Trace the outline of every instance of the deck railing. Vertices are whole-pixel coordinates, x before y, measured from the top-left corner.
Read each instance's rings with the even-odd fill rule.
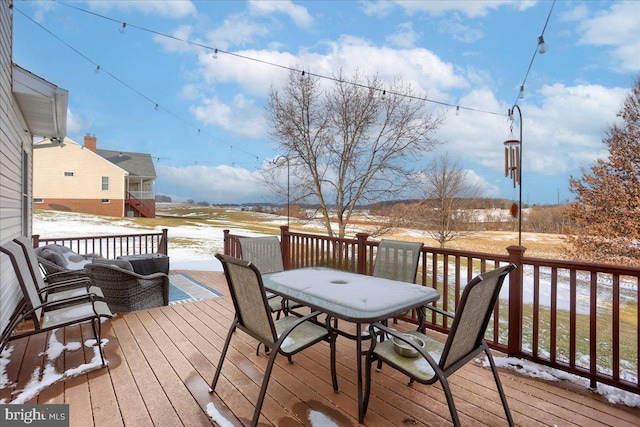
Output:
[[[592,388],[599,382],[640,394],[638,358],[640,354],[640,313],[638,309],[640,282],[640,268],[601,264],[551,260],[524,256],[526,248],[519,246],[509,246],[504,255],[428,247],[424,247],[418,270],[417,284],[436,288],[442,297],[435,305],[454,313],[465,284],[477,274],[511,262],[517,265],[506,280],[485,338],[490,346],[511,356],[521,358],[587,378]],[[315,266],[327,266],[365,274],[371,274],[378,242],[369,241],[366,233],[357,234],[355,238],[340,238],[304,233],[291,232],[287,226],[281,226],[281,241],[285,269]],[[224,230],[224,254],[240,257],[238,237]],[[450,326],[447,319],[434,313],[430,318],[429,328],[446,333]],[[415,314],[411,313],[403,320],[416,321]]]
[[[53,238],[42,238],[38,235],[32,235],[34,247],[44,246],[50,244],[56,244],[65,246],[77,253],[85,255],[90,254],[94,254],[113,259],[119,256],[134,255],[152,253],[160,253],[168,256],[168,229],[162,229],[161,233],[149,233],[118,235]]]

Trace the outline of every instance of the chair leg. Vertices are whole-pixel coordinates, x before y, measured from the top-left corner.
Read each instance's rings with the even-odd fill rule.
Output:
[[[232,324],[229,330],[223,349],[221,353],[220,359],[209,390],[209,393],[212,393],[215,389],[221,372],[222,366],[226,356],[226,353],[228,349],[230,344],[231,338],[236,328],[237,322],[237,317]]]
[[[494,360],[491,353],[489,349],[485,343],[485,352],[489,361],[490,365],[496,384],[503,406],[508,423],[510,427],[512,427],[515,425],[507,402],[506,396],[503,389]]]
[[[98,347],[101,359],[102,364],[103,368],[106,364],[103,352],[101,338],[101,325],[100,318],[96,318],[98,319],[93,319],[91,323],[94,334],[94,336],[96,340],[96,344]],[[97,322],[97,326],[96,328],[96,324]]]
[[[252,427],[257,427],[262,405],[263,404],[271,374],[278,351],[272,351],[270,355],[269,360],[264,376],[263,381],[259,395],[254,412],[254,415],[251,424]]]
[[[453,423],[455,427],[459,427],[461,426],[453,398],[447,379],[442,375],[438,375],[441,384],[443,388],[450,412]]]

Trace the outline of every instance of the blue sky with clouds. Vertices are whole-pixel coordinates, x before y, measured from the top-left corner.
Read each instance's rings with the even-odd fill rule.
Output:
[[[640,1],[475,1],[110,1],[86,2],[14,1],[14,62],[69,91],[68,136],[81,144],[86,133],[95,134],[99,148],[149,153],[154,157],[157,175],[156,192],[181,200],[217,202],[275,201],[260,180],[260,168],[278,155],[263,116],[268,88],[284,84],[290,67],[328,76],[357,69],[389,81],[398,77],[412,84],[416,95],[435,102],[425,101],[433,113],[446,115],[437,135],[442,144],[411,166],[422,168],[435,156],[445,153],[459,161],[482,187],[484,197],[518,198],[510,180],[504,177],[504,141],[509,136],[510,124],[505,113],[515,102],[526,75],[524,98],[517,101],[523,116],[523,202],[543,204],[569,201],[568,179],[606,153],[602,140],[640,69]],[[548,52],[533,56],[543,30]]]

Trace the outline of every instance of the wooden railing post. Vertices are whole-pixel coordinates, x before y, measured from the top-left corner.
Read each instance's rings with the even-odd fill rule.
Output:
[[[366,274],[366,265],[367,267],[366,258],[366,242],[369,236],[369,233],[356,233],[357,245],[357,273],[362,274]]]
[[[34,248],[38,248],[39,246],[39,242],[40,236],[39,234],[35,234],[33,235],[32,236],[32,244]]]
[[[290,237],[289,226],[285,225],[280,226],[281,234],[280,243],[281,241],[281,249],[283,257],[283,262],[284,270],[290,270],[290,262],[291,258],[290,249]]]
[[[166,228],[162,229],[162,236],[160,241],[158,250],[160,254],[168,255],[168,230],[169,229]]]
[[[230,230],[226,229],[224,230],[223,231],[223,250],[224,254],[228,256],[231,253],[230,248],[229,236]]]
[[[509,308],[508,331],[508,339],[507,352],[508,356],[517,356],[521,353],[522,347],[522,328],[523,306],[523,264],[522,260],[526,247],[514,245],[506,248],[509,254],[509,261],[518,267],[509,273]]]

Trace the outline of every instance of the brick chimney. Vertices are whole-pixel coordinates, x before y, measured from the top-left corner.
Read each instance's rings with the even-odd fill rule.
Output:
[[[97,139],[94,135],[86,134],[84,138],[84,147],[92,151],[96,152],[97,143]]]

